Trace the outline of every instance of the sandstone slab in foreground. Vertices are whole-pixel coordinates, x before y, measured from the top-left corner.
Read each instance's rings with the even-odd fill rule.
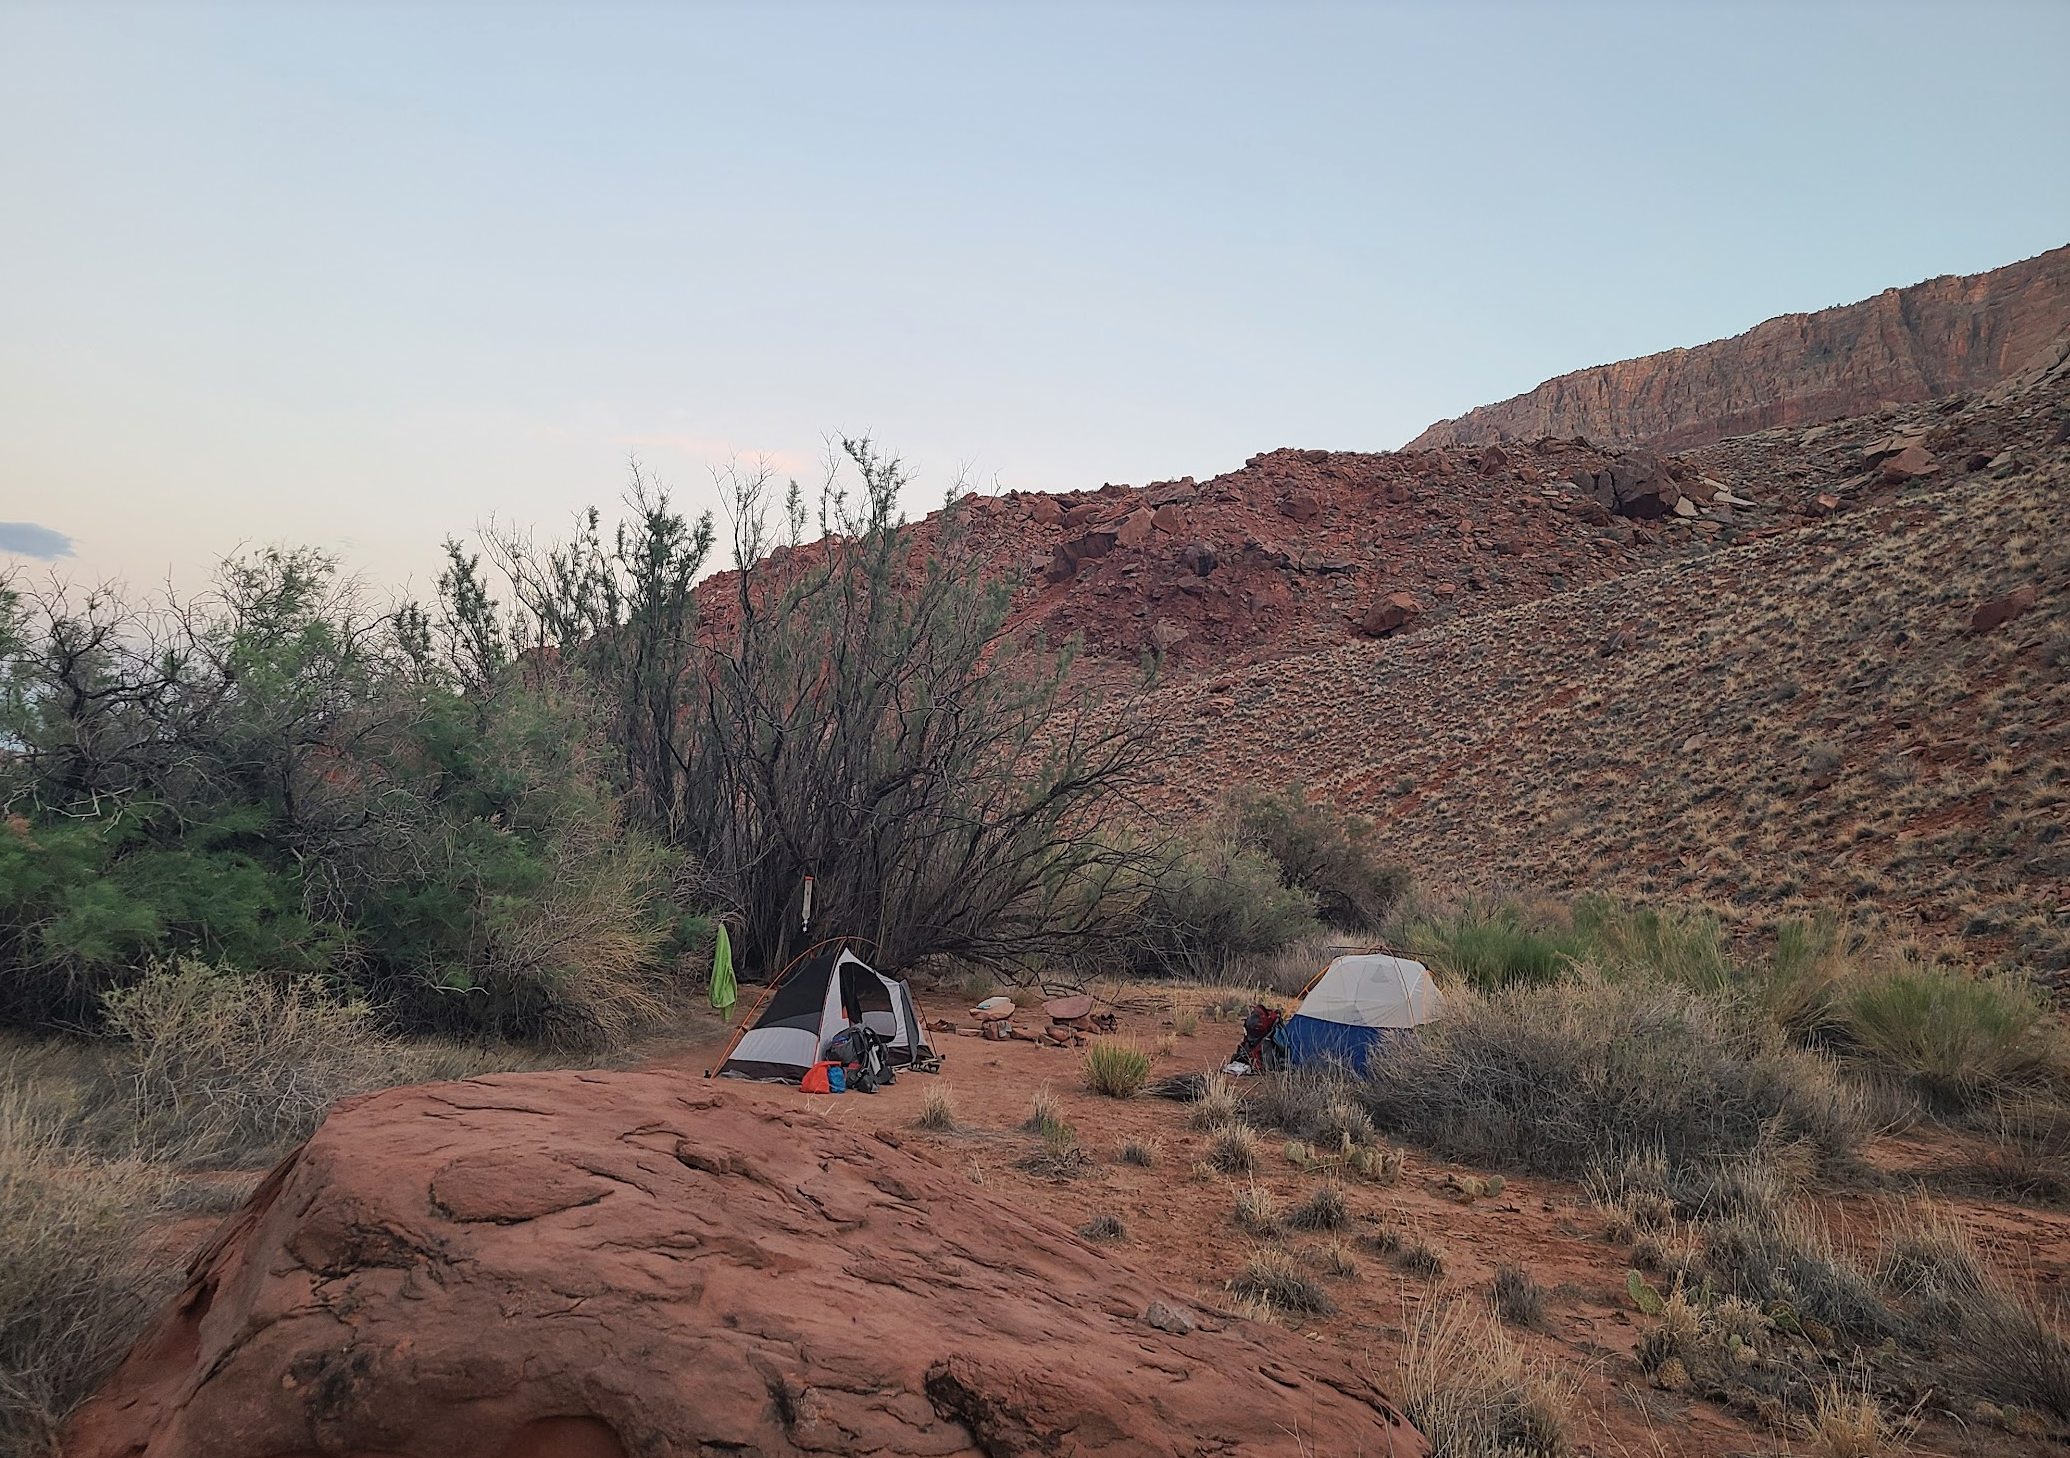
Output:
[[[1153,1305],[1191,1305],[1130,1266],[926,1159],[812,1113],[784,1111],[675,1075],[539,1073],[392,1090],[341,1104],[307,1145],[280,1165],[195,1260],[187,1288],[75,1422],[67,1450],[79,1458],[282,1458],[315,1454],[375,1458],[616,1458],[620,1455],[1308,1454],[1420,1456],[1427,1447],[1384,1397],[1345,1363],[1276,1328],[1204,1315],[1198,1328],[1142,1320]]]

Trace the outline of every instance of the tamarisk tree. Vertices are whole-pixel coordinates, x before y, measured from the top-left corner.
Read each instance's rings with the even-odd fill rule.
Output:
[[[747,955],[766,968],[800,945],[802,879],[814,878],[813,932],[869,937],[888,966],[943,952],[998,962],[1069,953],[1108,933],[1137,879],[1139,853],[1110,830],[1128,808],[1147,752],[1148,712],[1091,705],[1072,680],[1075,644],[1054,650],[1011,624],[1013,583],[988,565],[958,504],[911,528],[899,516],[905,469],[866,439],[842,440],[817,508],[818,540],[805,541],[811,514],[795,481],[779,504],[768,472],[728,474],[733,572],[689,591],[714,536],[710,518],[691,525],[636,473],[628,518],[606,548],[592,512],[570,542],[542,550],[506,533],[494,547],[523,607],[514,632],[584,668],[607,703],[641,813],[694,860],[707,895],[745,923]]]

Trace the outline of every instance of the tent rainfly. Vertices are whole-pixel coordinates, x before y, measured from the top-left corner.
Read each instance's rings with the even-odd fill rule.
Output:
[[[895,1068],[935,1054],[907,982],[877,972],[839,940],[808,952],[791,964],[752,1010],[716,1072],[719,1077],[797,1084],[822,1056],[829,1042],[853,1023],[859,1023],[888,1040],[884,1053]]]
[[[1375,953],[1340,956],[1333,960],[1311,984],[1285,1025],[1284,1042],[1291,1066],[1333,1058],[1362,1073],[1370,1053],[1384,1036],[1418,1027],[1443,1016],[1443,999],[1427,968],[1416,961]]]

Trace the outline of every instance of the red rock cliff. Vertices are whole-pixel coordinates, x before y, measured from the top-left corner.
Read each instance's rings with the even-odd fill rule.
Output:
[[[1678,449],[1780,425],[1807,424],[1993,386],[2026,367],[2070,329],[2070,245],[1975,276],[1943,276],[1850,305],[1778,317],[1735,337],[1561,375],[1527,393],[1432,425],[1406,448],[1414,450],[1582,435],[1597,443]]]

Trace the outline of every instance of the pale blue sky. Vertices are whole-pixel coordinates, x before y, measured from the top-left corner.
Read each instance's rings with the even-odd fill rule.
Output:
[[[959,466],[1008,488],[1059,489],[1217,473],[1278,445],[1390,449],[1434,420],[1578,367],[1736,332],[1774,314],[1843,302],[1939,273],[1981,271],[2070,241],[2070,4],[1285,5],[61,5],[0,2],[0,520],[70,537],[70,573],[189,582],[238,541],[313,541],[384,583],[427,579],[440,535],[497,516],[557,527],[579,503],[614,498],[633,450],[694,506],[731,452],[808,472],[826,434],[872,430],[920,469],[925,510]]]

